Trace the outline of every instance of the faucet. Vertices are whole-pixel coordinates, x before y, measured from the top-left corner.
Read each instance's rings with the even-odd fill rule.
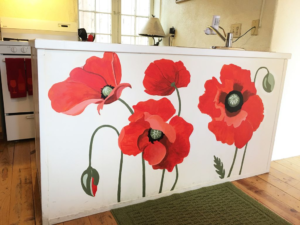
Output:
[[[208,26],[210,27],[206,27],[215,32],[216,32],[217,35],[225,42],[225,46],[226,48],[230,48],[232,47],[232,43],[233,35],[232,33],[228,33],[226,37],[226,34],[223,28],[221,27],[220,27],[223,31],[224,32],[224,36],[216,29],[212,26]]]

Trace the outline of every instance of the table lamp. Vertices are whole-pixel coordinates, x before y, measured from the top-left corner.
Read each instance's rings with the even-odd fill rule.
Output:
[[[139,34],[141,36],[143,36],[152,37],[154,42],[154,46],[158,46],[160,44],[158,43],[162,41],[162,38],[157,40],[159,41],[155,43],[155,37],[164,37],[165,35],[164,31],[160,22],[160,20],[153,15],[152,15],[151,19],[150,17],[146,24],[142,30]]]

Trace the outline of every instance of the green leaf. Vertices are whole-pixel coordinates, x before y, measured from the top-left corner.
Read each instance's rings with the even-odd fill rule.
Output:
[[[216,169],[217,174],[221,175],[219,176],[222,180],[225,176],[225,169],[223,167],[223,162],[222,164],[221,159],[215,156],[214,157],[214,164],[215,162],[214,166],[217,170]]]

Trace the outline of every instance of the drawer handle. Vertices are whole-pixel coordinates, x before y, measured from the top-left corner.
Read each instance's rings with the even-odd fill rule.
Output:
[[[30,115],[32,116],[26,116],[26,119],[34,119],[34,115]]]

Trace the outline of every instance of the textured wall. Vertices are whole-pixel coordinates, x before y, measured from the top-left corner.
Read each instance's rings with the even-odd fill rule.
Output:
[[[77,0],[0,0],[0,17],[24,18],[25,19],[48,20],[53,21],[76,22],[78,21]]]
[[[217,36],[205,35],[203,31],[207,26],[211,25],[212,17],[214,15],[221,15],[221,21],[220,25],[228,32],[230,31],[230,25],[236,23],[242,23],[242,33],[248,30],[251,26],[252,20],[259,19],[261,10],[262,0],[192,0],[178,4],[175,3],[175,0],[162,0],[161,17],[161,21],[166,33],[168,33],[170,27],[175,26],[177,34],[173,42],[173,46],[183,46],[192,47],[209,48],[213,45],[223,45],[223,41]],[[277,0],[266,0],[262,20],[262,26],[259,30],[259,36],[251,36],[249,33],[244,37],[234,44],[234,47],[242,47],[247,50],[264,51],[270,51],[270,45],[273,29],[274,19]],[[164,45],[168,45],[168,38],[165,38]]]

